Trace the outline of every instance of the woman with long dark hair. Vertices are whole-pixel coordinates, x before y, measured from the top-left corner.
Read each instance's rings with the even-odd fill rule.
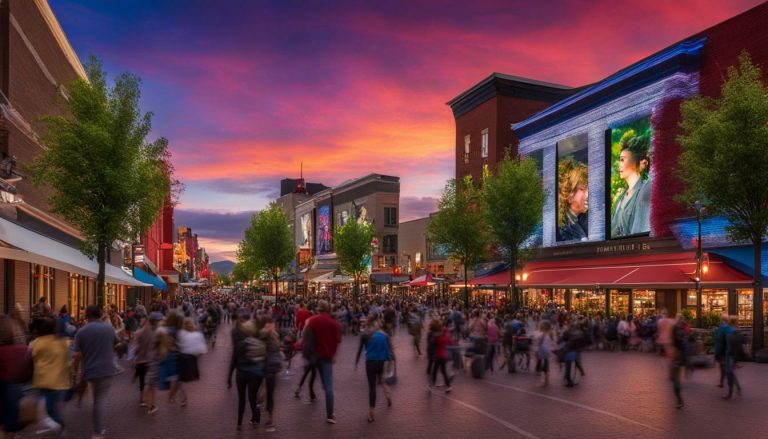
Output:
[[[376,403],[376,386],[380,385],[383,389],[388,406],[392,406],[391,393],[389,388],[383,379],[385,361],[394,361],[394,351],[392,348],[390,337],[385,332],[381,330],[380,324],[376,316],[372,315],[367,318],[365,332],[361,335],[359,348],[356,358],[355,367],[356,369],[363,349],[365,349],[366,355],[366,371],[369,394],[369,401],[368,422],[374,422],[374,411]]]

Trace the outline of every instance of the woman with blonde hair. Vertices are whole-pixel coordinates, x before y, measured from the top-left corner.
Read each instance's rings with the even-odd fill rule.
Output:
[[[558,222],[557,241],[578,240],[586,240],[588,236],[588,169],[586,165],[577,161],[571,157],[560,161],[558,168],[558,205],[557,218]]]

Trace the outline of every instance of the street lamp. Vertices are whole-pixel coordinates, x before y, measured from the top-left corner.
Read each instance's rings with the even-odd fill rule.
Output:
[[[702,290],[701,286],[702,278],[702,248],[701,215],[702,206],[700,201],[696,199],[695,206],[698,232],[697,247],[697,265],[695,281],[696,283],[696,326],[701,329],[702,326]]]

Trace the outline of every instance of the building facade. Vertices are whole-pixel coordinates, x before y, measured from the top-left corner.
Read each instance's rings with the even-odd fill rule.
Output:
[[[579,89],[498,73],[493,73],[482,81],[448,102],[454,116],[456,128],[456,178],[458,182],[469,174],[477,182],[481,181],[484,170],[495,171],[496,164],[504,158],[507,149],[513,156],[517,154],[518,139],[514,132],[509,129],[510,124],[524,119],[577,91]]]
[[[519,142],[519,155],[533,158],[539,164],[544,188],[548,195],[543,212],[539,256],[518,272],[496,275],[495,282],[504,285],[514,274],[530,307],[555,304],[586,311],[639,316],[654,314],[661,308],[695,317],[700,307],[702,322],[716,321],[721,312],[739,316],[743,326],[752,324],[752,267],[738,267],[724,252],[711,248],[700,259],[690,244],[693,207],[680,205],[675,198],[683,189],[674,172],[681,149],[678,142],[681,101],[694,95],[717,96],[729,66],[737,65],[740,52],[747,50],[756,64],[768,67],[768,35],[762,27],[768,20],[768,4],[764,4],[672,45],[587,87],[527,118],[509,126]],[[721,226],[718,242],[725,241]],[[478,278],[477,284],[492,283]]]
[[[427,233],[427,228],[432,215],[400,223],[398,232],[400,247],[399,260],[400,272],[405,275],[416,276],[429,273],[436,277],[452,279],[459,276],[459,265],[440,249],[429,241]]]
[[[55,310],[66,304],[77,319],[86,305],[96,302],[95,278],[98,271],[97,264],[80,252],[79,247],[83,237],[75,228],[51,214],[46,199],[50,191],[44,187],[34,187],[29,176],[20,170],[44,150],[38,139],[44,130],[40,117],[44,115],[67,115],[61,100],[67,99],[67,84],[86,76],[83,68],[46,1],[42,0],[8,0],[0,2],[0,159],[2,163],[0,175],[0,283],[3,298],[0,311],[7,312],[18,305],[28,317],[32,304],[44,296]],[[145,285],[120,268],[123,263],[121,248],[117,247],[110,252],[106,269],[106,303],[123,308],[128,287]]]

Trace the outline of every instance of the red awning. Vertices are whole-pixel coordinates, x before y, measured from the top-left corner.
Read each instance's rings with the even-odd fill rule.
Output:
[[[409,282],[407,282],[404,284],[408,286],[415,287],[434,286],[435,283],[431,274],[427,273],[418,277]]]
[[[533,262],[526,265],[523,271],[520,286],[525,287],[622,287],[691,288],[695,287],[696,255],[693,251],[661,255],[632,256],[561,261]],[[705,271],[702,276],[702,285],[709,287],[720,286],[749,285],[752,281],[751,277],[732,267],[713,255],[705,257]]]

